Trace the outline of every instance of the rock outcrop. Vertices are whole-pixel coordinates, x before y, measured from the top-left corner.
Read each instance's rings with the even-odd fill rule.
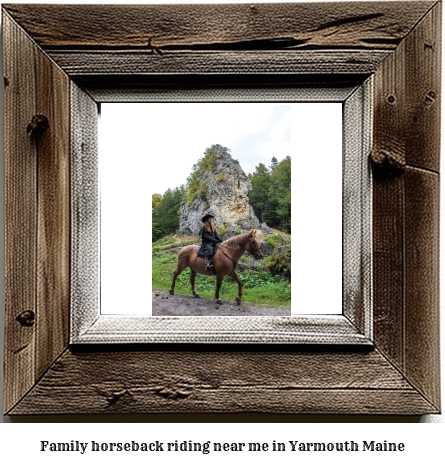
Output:
[[[273,232],[272,228],[271,228],[264,222],[260,224],[261,231],[265,234],[272,234]]]
[[[216,228],[226,227],[232,231],[248,230],[259,227],[259,222],[248,199],[248,193],[252,188],[251,183],[238,162],[232,158],[228,150],[222,147],[216,159],[216,168],[212,171],[205,171],[202,176],[202,180],[208,188],[205,196],[197,195],[189,206],[185,204],[181,208],[179,229],[181,233],[197,235],[202,225],[201,218],[207,213],[214,215],[213,221]]]

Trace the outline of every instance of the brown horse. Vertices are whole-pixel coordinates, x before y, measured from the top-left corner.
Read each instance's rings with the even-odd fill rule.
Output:
[[[216,273],[217,283],[215,295],[218,304],[222,304],[222,300],[219,299],[219,292],[224,276],[231,276],[238,284],[238,294],[235,301],[240,305],[242,296],[242,283],[236,271],[236,268],[239,260],[246,250],[250,253],[257,259],[263,258],[263,254],[256,237],[256,230],[248,232],[229,239],[222,243],[213,257],[213,262]],[[181,249],[178,255],[177,267],[174,273],[173,280],[171,285],[170,294],[174,295],[174,290],[176,278],[189,266],[191,270],[191,279],[192,292],[195,297],[200,297],[195,288],[195,279],[197,274],[212,275],[212,271],[206,271],[206,261],[198,257],[199,246],[195,245],[190,245]]]

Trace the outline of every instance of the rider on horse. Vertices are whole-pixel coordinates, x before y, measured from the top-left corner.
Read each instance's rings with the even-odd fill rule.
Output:
[[[218,235],[216,231],[212,222],[213,215],[207,214],[202,218],[203,225],[199,232],[200,237],[202,238],[202,245],[200,251],[206,257],[207,261],[206,266],[208,271],[213,271],[214,268],[212,260],[213,255],[216,253],[217,248],[217,244],[221,243],[222,239]]]

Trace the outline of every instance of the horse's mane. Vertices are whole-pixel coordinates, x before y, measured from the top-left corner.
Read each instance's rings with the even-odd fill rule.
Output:
[[[221,243],[227,246],[233,246],[238,245],[242,242],[241,238],[244,236],[248,235],[248,233],[244,233],[237,236],[232,237]]]

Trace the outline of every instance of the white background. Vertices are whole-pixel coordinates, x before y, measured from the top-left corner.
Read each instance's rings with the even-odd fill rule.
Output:
[[[38,454],[39,440],[69,441],[74,440],[89,441],[93,440],[115,442],[134,439],[141,441],[174,439],[225,441],[271,441],[275,439],[282,441],[291,440],[309,441],[380,440],[404,441],[407,445],[407,453],[381,453],[353,455],[338,454],[322,455],[288,455],[282,458],[265,453],[257,456],[255,460],[262,462],[278,460],[282,463],[353,463],[361,462],[365,464],[384,463],[393,464],[402,460],[406,463],[417,463],[442,464],[444,455],[445,419],[443,415],[425,416],[420,418],[420,422],[441,423],[433,425],[402,424],[393,422],[411,421],[405,417],[322,416],[314,417],[308,416],[298,417],[278,416],[264,417],[252,416],[247,420],[263,422],[259,424],[242,424],[246,416],[214,416],[184,417],[164,416],[91,416],[31,417],[13,420],[15,424],[8,424],[12,419],[3,417],[4,424],[0,426],[0,458],[8,463],[57,463],[73,464],[86,463],[97,463],[99,457],[94,455],[84,456],[55,453],[51,456]],[[184,454],[163,458],[161,463],[190,463],[204,463],[225,463],[229,460],[236,463],[245,463],[251,455],[240,455],[202,456],[196,455],[188,456]],[[162,458],[161,456],[131,456],[131,464],[146,464]],[[130,459],[129,455],[109,454],[100,456],[109,463],[121,463]],[[4,322],[2,314],[0,333],[0,348],[3,352],[3,338]],[[176,421],[200,421],[204,423],[184,424],[161,424]],[[442,380],[444,378],[445,368],[443,364],[445,357],[442,343]],[[106,422],[130,422],[136,423],[127,425]],[[444,335],[444,317],[440,326]],[[62,426],[50,422],[68,422]],[[320,421],[325,424],[302,424]],[[94,421],[106,423],[99,425],[89,423]],[[47,422],[38,425],[25,422]],[[333,421],[348,422],[332,425]],[[80,0],[71,3],[90,3]],[[445,398],[442,381],[442,400]],[[410,420],[418,423],[418,417]],[[225,424],[228,420],[236,424]],[[171,0],[170,3],[184,3]],[[141,425],[135,422],[148,422]],[[444,133],[442,129],[442,147]],[[251,3],[240,0],[240,3]],[[442,235],[445,229],[442,224]]]

